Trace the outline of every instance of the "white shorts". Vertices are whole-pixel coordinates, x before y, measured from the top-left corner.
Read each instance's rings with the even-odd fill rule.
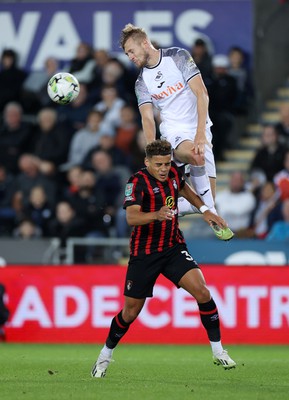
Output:
[[[212,178],[216,178],[216,169],[214,157],[212,149],[212,143],[211,145],[212,138],[212,134],[210,128],[206,128],[206,138],[208,142],[205,146],[205,165],[208,176]],[[193,132],[187,132],[183,132],[171,133],[161,135],[161,139],[165,139],[171,143],[173,149],[177,148],[179,144],[186,140],[194,141],[195,133]],[[185,164],[178,161],[179,160],[174,160],[179,167]]]

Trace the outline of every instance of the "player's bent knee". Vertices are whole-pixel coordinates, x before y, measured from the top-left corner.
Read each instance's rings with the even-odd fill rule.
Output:
[[[125,309],[124,307],[123,312],[123,319],[128,323],[132,323],[138,316],[141,310],[137,307],[138,308],[133,308]]]
[[[190,164],[198,166],[201,166],[205,164],[205,157],[203,155],[195,154],[193,151],[190,155],[190,160],[191,160]]]
[[[206,286],[202,286],[195,291],[195,295],[194,296],[197,302],[200,303],[205,303],[211,300],[211,296],[210,292]]]

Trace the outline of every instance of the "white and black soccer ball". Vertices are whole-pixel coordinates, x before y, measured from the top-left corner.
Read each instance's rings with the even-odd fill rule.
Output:
[[[63,105],[71,103],[72,101],[76,99],[79,93],[80,89],[79,83],[75,76],[69,73],[65,72],[59,72],[50,78],[47,86],[47,90],[48,94],[52,101]]]

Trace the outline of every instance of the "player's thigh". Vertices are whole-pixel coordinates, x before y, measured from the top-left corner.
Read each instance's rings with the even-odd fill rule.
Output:
[[[152,297],[154,284],[161,271],[163,260],[160,254],[152,254],[141,257],[136,257],[130,258],[128,265],[125,282],[124,295],[130,297],[137,299],[142,299],[148,297]]]
[[[193,269],[198,269],[199,267],[197,263],[190,254],[185,244],[180,244],[175,246],[167,253],[164,267],[162,273],[165,277],[171,281],[179,288],[179,282],[184,275],[189,271]]]
[[[194,145],[193,146],[193,141],[189,139],[190,140],[184,140],[175,148],[174,149],[174,158],[182,162],[194,165],[203,165],[205,160],[204,156],[198,155],[200,154],[195,154]]]

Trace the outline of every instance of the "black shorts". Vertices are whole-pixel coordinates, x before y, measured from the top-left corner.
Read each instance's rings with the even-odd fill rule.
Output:
[[[125,282],[124,295],[130,297],[140,299],[153,296],[153,288],[157,278],[161,274],[163,275],[177,286],[181,278],[190,270],[199,267],[197,263],[189,253],[185,244],[179,244],[160,253],[154,253],[150,255],[146,255],[139,257],[131,257],[128,264],[128,268]]]

